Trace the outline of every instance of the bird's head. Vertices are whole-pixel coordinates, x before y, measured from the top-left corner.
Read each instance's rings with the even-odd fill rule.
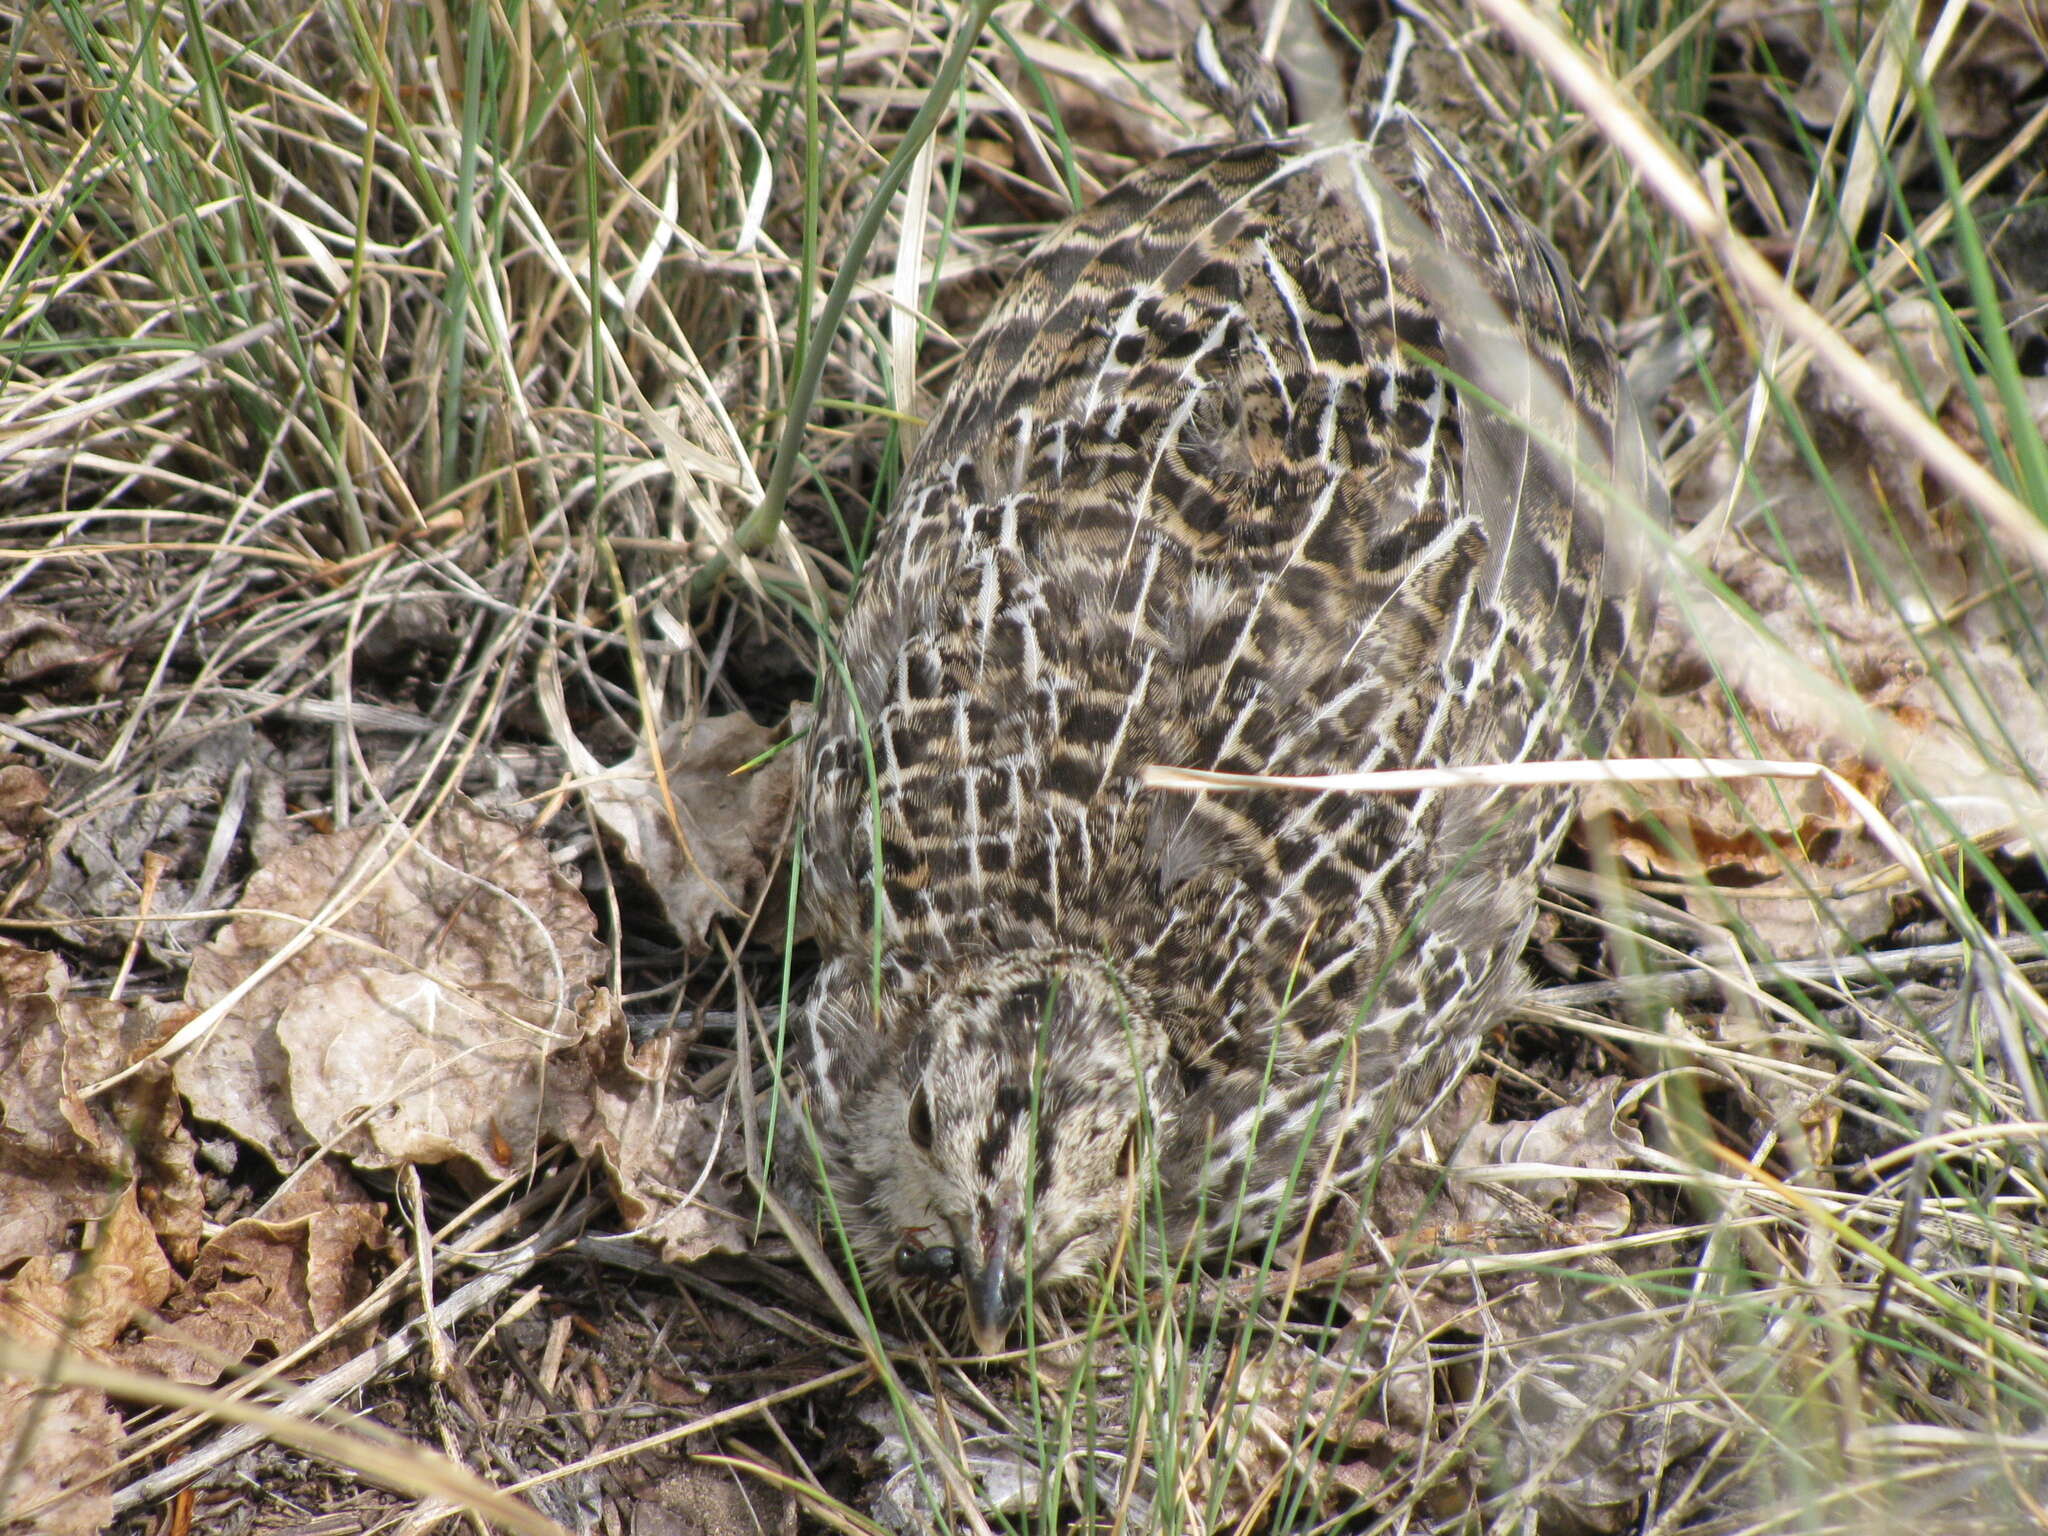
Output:
[[[834,1190],[859,1206],[844,1213],[867,1269],[898,1289],[957,1281],[964,1288],[968,1327],[983,1353],[1000,1352],[1028,1295],[1098,1273],[1133,1218],[1160,1107],[1154,1094],[1165,1053],[1163,1036],[1098,962],[1011,956],[916,999],[917,1017],[885,1024],[875,1037],[893,1044],[841,1103]]]

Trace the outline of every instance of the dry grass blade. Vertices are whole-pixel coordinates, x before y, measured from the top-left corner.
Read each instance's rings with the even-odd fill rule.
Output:
[[[1881,374],[1739,234],[1673,154],[1643,112],[1562,33],[1517,0],[1474,0],[1563,84],[1664,203],[1702,245],[1713,252],[1751,298],[1804,344],[1828,370],[1919,453],[1930,467],[2030,553],[2036,564],[2048,569],[2048,534],[2037,515],[1918,409],[1891,380]]]
[[[189,1410],[217,1420],[249,1426],[261,1434],[359,1472],[391,1488],[421,1498],[438,1500],[518,1536],[568,1536],[563,1527],[485,1482],[459,1464],[359,1420],[347,1430],[320,1422],[303,1412],[233,1401],[170,1381],[91,1362],[63,1353],[37,1351],[0,1339],[0,1370],[40,1383],[87,1387],[121,1398]]]

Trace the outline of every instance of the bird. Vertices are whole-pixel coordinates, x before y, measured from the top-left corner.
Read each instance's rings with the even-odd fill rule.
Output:
[[[1360,132],[1294,132],[1269,64],[1204,27],[1189,50],[1189,78],[1236,123],[1235,135],[1162,155],[1055,229],[1030,252],[984,321],[910,460],[825,659],[800,766],[802,897],[821,951],[794,1045],[823,1178],[823,1205],[869,1283],[914,1305],[960,1301],[974,1349],[998,1355],[1038,1298],[1090,1293],[1139,1246],[1156,1261],[1224,1256],[1298,1218],[1311,1189],[1352,1189],[1410,1138],[1527,985],[1520,967],[1539,884],[1575,809],[1571,790],[1440,788],[1400,797],[1277,789],[1187,795],[1145,787],[1149,763],[1288,776],[1601,755],[1629,701],[1628,665],[1654,608],[1652,538],[1666,493],[1615,352],[1561,258],[1513,204],[1390,88],[1380,88]]]

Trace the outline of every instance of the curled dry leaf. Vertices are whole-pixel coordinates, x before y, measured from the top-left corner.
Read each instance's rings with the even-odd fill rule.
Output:
[[[1713,571],[1770,629],[1767,641],[1744,619],[1719,607],[1660,613],[1647,667],[1648,686],[1615,745],[1616,756],[1700,755],[1818,761],[1833,768],[1895,820],[1910,822],[1923,806],[1941,813],[1924,831],[1936,845],[1955,827],[1967,835],[2041,824],[2048,802],[2034,786],[2048,771],[2048,702],[1996,628],[1989,608],[1965,616],[1953,630],[1915,637],[1891,607],[1796,577],[1757,551],[1731,547],[1712,558]],[[1825,783],[1756,780],[1721,783],[1598,786],[1582,802],[1581,837],[1656,875],[1704,883],[1691,902],[1714,921],[1735,913],[1778,958],[1837,951],[1845,939],[1871,939],[1891,926],[1894,899],[1911,893],[1858,815]],[[1839,680],[1816,688],[1813,676]]]
[[[275,1020],[276,1038],[286,1053],[291,1110],[314,1142],[336,1148],[361,1168],[382,1169],[463,1159],[499,1177],[530,1161],[537,1149],[540,1114],[552,1057],[577,1041],[581,1026],[575,1018],[558,1021],[554,1032],[424,973],[368,970],[329,975],[294,998]]]
[[[1714,886],[1715,904],[1701,914],[1716,922],[1732,911],[1748,926],[1766,952],[1785,959],[1838,945],[1843,931],[1862,941],[1882,933],[1892,921],[1892,892],[1880,890],[1830,902],[1825,914],[1816,911],[1807,893],[1829,891],[1888,862],[1863,836],[1863,822],[1826,782],[1744,779],[1715,783],[1595,786],[1582,803],[1582,836],[1652,875]],[[1728,757],[1821,762],[1833,767],[1875,803],[1884,803],[1891,781],[1876,765],[1850,751],[1841,736],[1796,713],[1772,712],[1788,689],[1758,697],[1738,688],[1734,701],[1711,683],[1685,693],[1641,702],[1626,726],[1615,753],[1631,757]],[[1706,903],[1704,891],[1691,902],[1697,908]]]
[[[30,765],[0,754],[0,915],[5,915],[39,890],[48,868],[40,856],[39,845],[53,819],[44,808],[49,795],[48,781]]]
[[[1042,1447],[1025,1438],[998,1430],[966,1403],[948,1402],[941,1411],[926,1394],[914,1393],[918,1411],[933,1416],[943,1411],[955,1434],[956,1465],[972,1488],[978,1509],[1008,1519],[1027,1517],[1043,1508],[1052,1479],[1038,1457]],[[859,1419],[879,1437],[874,1453],[886,1474],[871,1488],[868,1501],[879,1524],[903,1536],[943,1536],[961,1528],[949,1511],[934,1508],[934,1495],[942,1502],[946,1497],[926,1455],[912,1451],[897,1413],[885,1399],[870,1399],[859,1411]],[[1096,1499],[1106,1505],[1119,1496],[1113,1480],[1099,1462],[1089,1467],[1069,1466],[1069,1475],[1091,1470],[1097,1475]],[[1128,1530],[1147,1530],[1141,1498]]]
[[[656,1480],[627,1467],[620,1474],[626,1485],[622,1502],[630,1513],[631,1536],[795,1536],[799,1529],[799,1505],[794,1495],[767,1479],[735,1475],[726,1467],[691,1463]]]
[[[713,919],[748,917],[766,889],[787,832],[795,788],[796,753],[784,751],[756,767],[739,770],[772,749],[781,733],[740,714],[701,718],[686,731],[679,723],[665,729],[660,742],[667,794],[645,747],[614,768],[593,773],[594,763],[583,768],[585,802],[630,869],[658,899],[669,925],[687,946],[700,948]],[[580,746],[571,758],[589,759]]]
[[[60,1252],[54,1247],[22,1263],[0,1287],[0,1334],[35,1355],[58,1350],[105,1359],[133,1321],[155,1309],[173,1289],[175,1276],[141,1210],[132,1185],[109,1203],[104,1199],[86,1231],[85,1251]],[[111,1520],[112,1506],[102,1482],[114,1466],[120,1426],[101,1393],[79,1389],[39,1390],[35,1383],[0,1375],[0,1445],[21,1462],[8,1468],[4,1528],[61,1536],[101,1532]]]
[[[78,1090],[112,1074],[153,1045],[169,1026],[160,1008],[69,996],[69,973],[57,957],[0,942],[0,1272],[25,1257],[49,1258],[64,1246],[73,1227],[102,1217],[115,1193],[126,1188],[175,1256],[188,1259],[197,1247],[203,1213],[192,1138],[186,1132],[167,1068],[149,1066],[109,1093],[85,1101]]]
[[[1378,1232],[1434,1243],[1483,1243],[1493,1250],[1618,1237],[1630,1229],[1630,1203],[1617,1181],[1572,1176],[1566,1169],[1587,1173],[1618,1172],[1639,1165],[1644,1149],[1642,1133],[1622,1119],[1623,1078],[1605,1077],[1587,1085],[1576,1100],[1529,1121],[1491,1122],[1495,1080],[1476,1074],[1465,1079],[1429,1122],[1429,1138],[1439,1155],[1400,1159],[1387,1166],[1375,1191],[1371,1221]]]
[[[1908,820],[1928,802],[1968,835],[2040,819],[2048,805],[2035,786],[2048,768],[2048,705],[2000,627],[2000,606],[1981,602],[1957,507],[1932,495],[1917,460],[1817,371],[1803,387],[1800,404],[1832,485],[1824,487],[1781,432],[1766,433],[1746,473],[1725,443],[1679,489],[1680,516],[1696,522],[1727,506],[1754,542],[1726,533],[1705,553],[1705,567],[1740,607],[1696,587],[1669,594],[1645,658],[1643,695],[1615,747],[1615,756],[1699,755],[1819,761],[1841,773],[1891,817]],[[1738,920],[1776,957],[1833,952],[1886,931],[1905,887],[1852,809],[1824,782],[1745,781],[1595,788],[1584,800],[1583,835],[1654,875],[1701,883],[1693,903],[1712,921]],[[1956,427],[1965,398],[1937,317],[1923,300],[1902,300],[1882,317],[1866,316],[1850,333],[1871,359]],[[1939,843],[1948,829],[1930,824],[1928,838]]]
[[[194,1111],[260,1147],[283,1169],[357,1119],[343,1150],[373,1166],[444,1159],[487,1142],[502,1101],[519,1097],[513,1084],[470,1069],[479,1055],[533,1077],[549,1055],[581,1037],[580,1016],[606,964],[587,903],[554,866],[536,838],[457,799],[410,838],[402,827],[367,827],[310,838],[258,870],[249,881],[243,910],[193,959],[186,1002],[203,1011],[227,995],[301,933],[306,920],[338,901],[321,934],[241,999],[208,1037],[177,1060],[176,1078]],[[389,1130],[375,1121],[405,1118],[396,1100],[434,1094],[423,1114]],[[467,1117],[468,1141],[455,1147],[435,1131],[450,1117]],[[486,1156],[479,1165],[503,1172],[510,1163]]]
[[[1597,1243],[1632,1231],[1631,1202],[1620,1182],[1548,1170],[1618,1171],[1640,1163],[1646,1150],[1640,1133],[1621,1119],[1623,1079],[1605,1078],[1589,1085],[1574,1102],[1528,1122],[1487,1123],[1490,1080],[1472,1077],[1429,1127],[1438,1146],[1454,1143],[1450,1178],[1406,1163],[1390,1167],[1375,1198],[1375,1225],[1396,1219],[1424,1240],[1413,1263],[1383,1292],[1371,1283],[1354,1287],[1353,1310],[1372,1328],[1341,1356],[1353,1370],[1385,1369],[1383,1401],[1391,1425],[1414,1434],[1431,1433],[1439,1389],[1429,1368],[1431,1339],[1444,1331],[1479,1340],[1485,1391],[1463,1410],[1487,1453],[1466,1473],[1484,1475],[1469,1493],[1489,1500],[1490,1522],[1504,1529],[1604,1532],[1626,1530],[1673,1460],[1699,1447],[1714,1430],[1708,1395],[1715,1338],[1710,1327],[1632,1284],[1621,1263],[1657,1270],[1682,1261],[1677,1248],[1630,1246],[1611,1258],[1589,1253],[1568,1261],[1473,1269],[1428,1250],[1428,1242],[1477,1248],[1494,1255]],[[1531,1178],[1515,1165],[1545,1165]]]
[[[0,1333],[37,1349],[64,1348],[104,1356],[139,1313],[157,1309],[176,1287],[176,1277],[131,1189],[119,1195],[88,1233],[83,1251],[52,1252],[27,1260],[0,1287]]]
[[[618,1010],[613,1007],[587,1033],[572,1060],[564,1063],[564,1083],[550,1091],[546,1105],[546,1133],[603,1164],[622,1215],[639,1238],[655,1246],[669,1262],[688,1263],[712,1253],[743,1253],[749,1244],[747,1223],[739,1217],[738,1134],[718,1109],[677,1090],[685,1043],[675,1032],[663,1031],[636,1047]]]
[[[256,873],[248,884],[248,906],[195,960],[186,994],[193,1007],[209,1007],[250,976],[340,892],[355,891],[316,939],[238,1002],[213,1033],[178,1060],[175,1073],[196,1114],[222,1124],[287,1168],[316,1146],[332,1149],[364,1169],[451,1162],[497,1178],[530,1164],[546,1146],[564,1144],[603,1163],[626,1220],[675,1261],[745,1248],[745,1227],[728,1212],[734,1196],[725,1179],[736,1138],[720,1136],[717,1112],[698,1103],[681,1083],[682,1040],[670,1033],[633,1048],[613,994],[597,985],[606,964],[589,907],[528,832],[454,801],[412,840],[367,828],[308,839]]]
[[[185,912],[231,905],[234,885],[226,877],[227,855],[246,825],[253,848],[284,812],[284,777],[275,751],[247,724],[224,723],[202,731],[188,747],[162,757],[138,753],[135,768],[117,781],[99,785],[82,811],[64,822],[49,836],[51,870],[36,911],[62,924],[66,942],[114,956],[124,951],[135,931],[130,923],[101,920],[139,916],[146,887],[149,922],[141,927],[142,944],[160,964],[182,969],[206,930],[204,923],[163,921]],[[146,860],[156,863],[156,873],[145,881]]]
[[[1649,1294],[1622,1284],[1599,1285],[1557,1274],[1533,1273],[1506,1302],[1481,1312],[1499,1391],[1483,1402],[1491,1478],[1516,1510],[1534,1514],[1530,1521],[1502,1520],[1505,1527],[1606,1533],[1637,1529],[1643,1497],[1660,1484],[1674,1462],[1698,1449],[1723,1427],[1714,1359],[1716,1329],[1710,1320],[1654,1302]]]
[[[1605,1077],[1590,1085],[1579,1100],[1529,1121],[1482,1124],[1465,1137],[1453,1155],[1451,1193],[1466,1221],[1510,1232],[1527,1223],[1520,1216],[1534,1207],[1557,1225],[1552,1231],[1575,1243],[1621,1236],[1631,1228],[1629,1196],[1612,1180],[1573,1177],[1564,1172],[1527,1177],[1514,1165],[1536,1165],[1591,1173],[1614,1172],[1637,1165],[1645,1148],[1641,1131],[1623,1121],[1617,1100],[1628,1084],[1619,1077]]]
[[[76,1387],[41,1388],[36,1382],[18,1378],[0,1378],[0,1444],[19,1460],[8,1468],[8,1528],[46,1536],[97,1536],[113,1523],[114,1509],[107,1482],[117,1462],[121,1423],[102,1392]]]
[[[1202,1457],[1191,1466],[1197,1505],[1219,1509],[1218,1529],[1240,1529],[1257,1518],[1283,1490],[1303,1499],[1305,1508],[1334,1513],[1377,1490],[1384,1476],[1368,1453],[1385,1450],[1404,1440],[1380,1419],[1382,1371],[1364,1364],[1352,1330],[1344,1331],[1339,1348],[1320,1351],[1281,1336],[1240,1372],[1226,1374],[1214,1413],[1217,1428],[1206,1440],[1225,1454]]]
[[[1948,50],[1928,76],[1942,134],[1951,137],[1997,138],[2013,126],[2014,105],[2041,79],[2048,66],[2048,12],[2039,0],[1974,0],[1949,38]],[[1726,0],[1715,15],[1716,25],[1724,34],[1754,31],[1770,45],[1777,66],[1798,80],[1792,103],[1809,128],[1824,129],[1854,107],[1854,99],[1869,88],[1842,56],[1845,45],[1852,59],[1862,55],[1877,31],[1888,24],[1883,12],[1860,6],[1785,5],[1775,0]],[[1916,42],[1925,44],[1936,20],[1935,13],[1920,12]]]
[[[228,1368],[254,1355],[269,1359],[291,1352],[339,1321],[369,1291],[371,1256],[380,1252],[395,1262],[402,1256],[386,1231],[380,1207],[368,1201],[352,1177],[323,1159],[303,1171],[258,1216],[239,1219],[205,1243],[187,1279],[159,1311],[164,1325],[123,1352],[127,1362],[191,1384],[211,1384]],[[327,1353],[300,1363],[296,1375],[316,1375],[349,1351],[345,1338]]]
[[[94,697],[107,695],[117,684],[126,649],[103,644],[55,614],[25,603],[0,601],[0,696],[29,692],[66,697]]]

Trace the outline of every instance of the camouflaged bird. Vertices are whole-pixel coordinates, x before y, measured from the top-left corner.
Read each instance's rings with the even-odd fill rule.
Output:
[[[1510,204],[1389,95],[1363,140],[1271,139],[1279,96],[1270,77],[1229,95],[1241,137],[1166,156],[1046,237],[990,313],[906,472],[838,637],[804,766],[806,895],[824,948],[800,1047],[835,1210],[871,1278],[913,1293],[963,1282],[969,1331],[982,1351],[1000,1350],[1030,1294],[1099,1278],[1128,1241],[1159,1257],[1212,1254],[1268,1234],[1310,1195],[1359,1180],[1453,1085],[1516,992],[1539,879],[1573,811],[1568,792],[1455,789],[1398,797],[1272,791],[1186,796],[1140,786],[1148,763],[1290,775],[1599,755],[1626,704],[1625,660],[1648,612],[1640,525],[1664,497],[1614,358],[1557,256]],[[1213,80],[1225,66],[1206,32],[1194,61]]]

